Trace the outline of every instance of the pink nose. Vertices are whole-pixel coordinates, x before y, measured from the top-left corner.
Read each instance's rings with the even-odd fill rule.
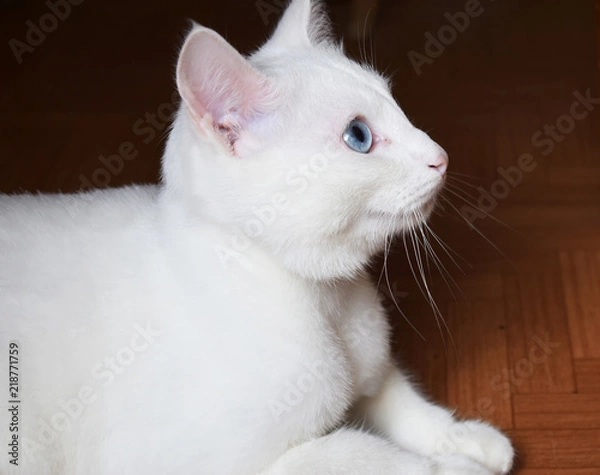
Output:
[[[445,175],[446,170],[449,162],[448,156],[445,152],[441,152],[436,158],[429,163],[429,168],[436,169],[441,175]]]

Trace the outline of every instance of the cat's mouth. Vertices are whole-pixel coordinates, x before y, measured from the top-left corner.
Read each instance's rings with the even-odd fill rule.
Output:
[[[445,180],[442,179],[432,187],[428,189],[411,202],[406,207],[406,212],[422,217],[424,222],[431,215],[438,201],[438,198],[443,188]]]

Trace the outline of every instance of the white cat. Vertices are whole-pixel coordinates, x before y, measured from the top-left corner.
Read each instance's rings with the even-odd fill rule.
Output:
[[[308,0],[292,0],[272,38],[247,60],[214,31],[195,25],[184,43],[177,69],[177,85],[183,100],[166,147],[161,186],[138,186],[73,195],[25,195],[0,197],[0,347],[5,359],[0,370],[3,409],[0,413],[1,473],[26,475],[275,474],[507,474],[514,454],[508,439],[484,422],[455,420],[450,412],[425,400],[392,361],[388,340],[390,332],[375,289],[363,270],[389,237],[418,224],[431,211],[444,179],[447,157],[443,149],[411,124],[392,98],[385,79],[346,58],[329,36],[326,15]]]

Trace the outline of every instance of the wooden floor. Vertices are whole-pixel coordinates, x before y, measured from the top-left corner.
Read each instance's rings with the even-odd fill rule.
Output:
[[[400,239],[389,259],[389,288],[420,337],[393,306],[384,278],[381,287],[394,322],[396,354],[435,399],[448,404],[465,416],[484,417],[508,431],[519,452],[516,473],[524,475],[600,475],[600,104],[571,105],[586,95],[599,99],[600,8],[592,0],[562,1],[481,0],[481,15],[471,17],[464,31],[445,38],[444,50],[421,63],[418,74],[411,61],[425,54],[426,31],[437,36],[440,27],[449,24],[448,15],[465,9],[465,1],[382,1],[374,25],[372,42],[377,64],[394,75],[394,93],[409,116],[449,151],[453,173],[443,206],[430,225],[451,250],[449,256],[433,243],[448,273],[449,287],[431,261],[421,254],[430,289],[446,322],[438,327],[431,309],[415,282]],[[258,12],[255,2],[174,0],[168,3],[132,0],[120,4],[89,1],[73,8],[68,17],[18,64],[8,45],[3,48],[0,102],[0,190],[75,191],[87,182],[100,186],[156,181],[165,122],[157,118],[148,130],[149,113],[167,114],[172,100],[172,65],[188,16],[220,31],[235,45],[249,52],[263,40],[276,21],[277,13]],[[48,10],[43,2],[18,2],[1,13],[1,39],[6,46],[11,38],[25,40],[26,20],[37,21]],[[103,171],[100,157],[115,154],[122,143],[132,142],[140,154],[114,173]],[[332,0],[330,7],[338,32],[348,33],[349,6],[341,0]],[[480,203],[492,216],[475,216],[476,231],[464,221],[474,215],[459,196]],[[348,50],[358,53],[357,43],[348,39]],[[275,12],[277,2],[266,0]]]

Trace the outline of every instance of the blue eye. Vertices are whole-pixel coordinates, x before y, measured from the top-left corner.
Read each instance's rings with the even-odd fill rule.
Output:
[[[359,119],[353,119],[344,132],[342,138],[349,148],[360,153],[368,153],[371,148],[373,140],[371,130],[365,122]]]

